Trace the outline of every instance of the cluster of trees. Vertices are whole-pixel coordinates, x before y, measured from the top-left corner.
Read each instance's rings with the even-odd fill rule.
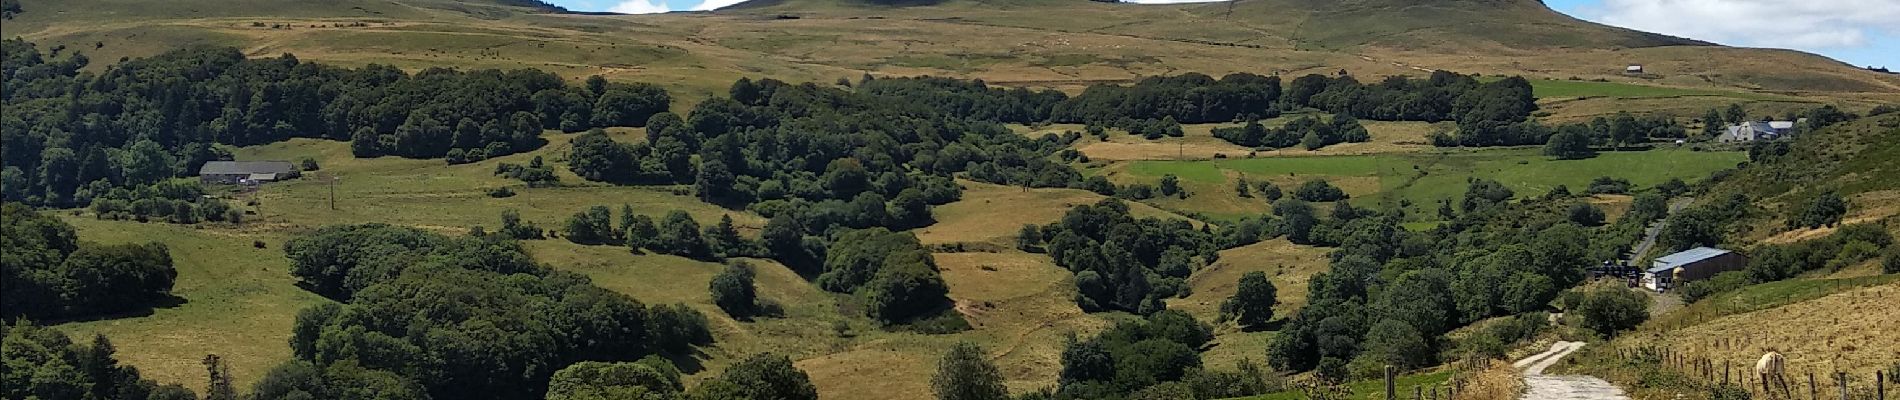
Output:
[[[1668,251],[1661,254],[1702,246],[1717,246],[1722,244],[1730,230],[1742,219],[1752,214],[1759,214],[1758,208],[1745,194],[1733,193],[1728,196],[1706,204],[1686,208],[1668,216],[1668,222],[1658,234],[1657,247]]]
[[[1124,127],[1132,125],[1131,121],[1167,120],[1185,123],[1228,122],[1276,117],[1278,113],[1275,102],[1282,98],[1280,77],[1242,73],[1230,74],[1217,79],[1198,73],[1188,73],[1176,76],[1148,77],[1129,86],[1107,84],[1091,86],[1078,96],[1055,103],[1048,119],[1054,122],[1091,124]]]
[[[158,385],[152,380],[143,378],[136,367],[119,364],[113,344],[104,335],[95,335],[89,346],[75,343],[62,331],[10,318],[0,326],[0,363],[6,366],[6,372],[0,375],[0,397],[11,399],[104,399],[127,400],[194,400],[198,398],[194,392],[178,384]]]
[[[1183,398],[1216,398],[1257,394],[1252,392],[1265,389],[1261,376],[1253,375],[1257,370],[1240,373],[1203,371],[1198,350],[1213,339],[1211,328],[1186,313],[1171,310],[1158,312],[1142,319],[1119,322],[1102,333],[1084,340],[1068,339],[1060,359],[1062,367],[1056,391],[1040,397],[1064,399]],[[1153,396],[1170,391],[1187,392],[1188,396]],[[1205,396],[1195,395],[1197,391],[1209,392]],[[1213,383],[1226,380],[1227,385]],[[1203,383],[1194,386],[1187,382]]]
[[[1267,128],[1256,121],[1251,121],[1242,127],[1218,128],[1211,130],[1214,136],[1238,145],[1253,147],[1284,148],[1298,145],[1310,150],[1315,150],[1328,145],[1345,142],[1365,142],[1370,140],[1370,136],[1366,129],[1350,114],[1334,114],[1329,121],[1324,122],[1311,116],[1300,117],[1279,128]]]
[[[1116,199],[1107,199],[1093,205],[1083,205],[1073,208],[1059,221],[1043,227],[1026,226],[1019,235],[1019,244],[1029,247],[1041,244],[1056,263],[1076,273],[1077,303],[1086,311],[1118,310],[1150,314],[1166,309],[1164,299],[1187,295],[1185,279],[1201,265],[1215,261],[1218,250],[1257,242],[1270,234],[1260,221],[1247,221],[1215,233],[1209,228],[1195,228],[1189,221],[1152,218],[1137,219],[1130,215],[1126,204]]]
[[[1392,213],[1357,211],[1358,217],[1342,223],[1321,224],[1312,235],[1322,243],[1336,246],[1330,269],[1309,280],[1309,304],[1290,317],[1270,344],[1269,363],[1282,370],[1297,371],[1319,368],[1367,374],[1381,365],[1415,368],[1433,364],[1446,344],[1443,335],[1458,327],[1484,318],[1544,310],[1560,291],[1583,280],[1595,243],[1608,234],[1604,228],[1587,228],[1570,221],[1568,209],[1582,201],[1566,194],[1511,202],[1515,194],[1494,181],[1473,180],[1468,187],[1462,215],[1431,232],[1409,232],[1397,226],[1401,219]]]
[[[950,304],[947,287],[930,251],[921,244],[913,234],[906,232],[893,232],[883,227],[841,232],[825,251],[822,273],[817,276],[816,283],[827,291],[855,294],[864,304],[867,315],[881,322],[889,324],[905,323],[931,317],[960,318],[955,312],[944,312]]]
[[[424,393],[433,398],[541,398],[554,372],[580,361],[631,361],[655,354],[682,354],[712,340],[705,316],[683,304],[647,306],[630,297],[595,286],[585,276],[557,271],[534,263],[517,242],[489,237],[446,237],[414,229],[373,224],[326,227],[287,242],[285,251],[300,285],[338,302],[307,308],[298,314],[290,343],[297,360],[279,369],[300,369],[315,377],[281,393],[304,392],[314,394],[337,388],[382,393]]]
[[[115,187],[107,185],[105,181],[97,181],[76,193],[76,197],[89,202],[95,215],[100,218],[118,220],[133,219],[141,222],[156,220],[182,224],[190,224],[202,221],[229,222],[241,222],[244,212],[233,208],[223,200],[207,198],[205,190],[196,180],[185,178],[163,180],[154,184],[129,187]]]
[[[731,257],[747,257],[761,255],[762,249],[758,243],[742,237],[730,215],[723,215],[718,223],[704,228],[689,214],[680,210],[671,211],[657,223],[649,216],[634,213],[630,205],[622,205],[618,220],[607,206],[593,206],[570,217],[564,225],[564,235],[569,241],[580,244],[624,244],[635,252],[648,251],[698,259],[721,259]]]
[[[168,300],[177,274],[167,247],[160,243],[107,245],[81,242],[71,226],[54,217],[38,213],[19,203],[0,204],[0,281],[5,283],[0,290],[0,317],[10,320],[21,317],[39,319],[108,314],[152,306],[156,303]]]
[[[496,164],[495,175],[523,181],[530,187],[546,187],[558,184],[559,178],[550,167],[546,166],[541,156],[534,156],[526,166],[507,162]]]
[[[0,73],[6,80],[0,95],[7,111],[0,120],[7,199],[36,205],[83,206],[74,193],[100,180],[110,187],[147,185],[197,170],[204,162],[231,158],[214,145],[253,145],[300,137],[348,140],[356,156],[395,155],[416,158],[449,158],[451,162],[469,162],[539,147],[541,130],[558,128],[571,132],[604,126],[638,126],[650,115],[667,110],[670,99],[666,92],[653,85],[608,83],[603,79],[590,79],[585,87],[569,86],[558,75],[534,70],[484,70],[464,72],[434,67],[412,75],[392,66],[374,65],[352,69],[302,62],[293,56],[248,59],[236,48],[191,48],[123,62],[101,73],[81,72],[90,61],[76,52],[63,56],[43,52],[30,42],[7,38]]]
[[[1267,278],[1264,272],[1256,271],[1246,273],[1238,280],[1235,294],[1220,305],[1220,322],[1231,320],[1244,329],[1255,329],[1263,327],[1273,319],[1273,307],[1278,303],[1276,286]]]
[[[1839,224],[1848,211],[1848,203],[1837,192],[1829,191],[1817,195],[1801,204],[1794,214],[1788,217],[1787,227],[1791,229],[1798,228],[1817,228]]]

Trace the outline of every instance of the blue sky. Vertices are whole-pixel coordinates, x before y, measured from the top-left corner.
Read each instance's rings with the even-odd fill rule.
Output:
[[[1820,54],[1859,66],[1883,66],[1900,70],[1900,0],[1544,0],[1551,8],[1576,17],[1606,24],[1703,40],[1734,46],[1788,48]],[[549,0],[555,4],[577,11],[610,11],[626,13],[647,13],[712,9],[738,3],[744,0]],[[1137,2],[1175,2],[1180,0],[1141,0]]]

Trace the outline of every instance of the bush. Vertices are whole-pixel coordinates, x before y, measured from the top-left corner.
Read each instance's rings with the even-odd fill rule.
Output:
[[[1607,337],[1622,331],[1632,329],[1648,319],[1649,299],[1640,293],[1620,288],[1606,288],[1591,291],[1585,294],[1576,311],[1581,317],[1586,328]]]
[[[498,187],[487,190],[487,196],[494,198],[505,198],[515,196],[516,192],[509,188],[504,186],[505,187]]]
[[[729,314],[738,317],[752,314],[757,308],[756,290],[754,284],[755,273],[751,265],[743,262],[734,262],[728,264],[726,268],[712,279],[709,285],[709,290],[714,303]]]
[[[316,171],[320,169],[320,167],[316,160],[312,158],[303,158],[300,163],[302,171]]]
[[[1882,271],[1885,273],[1891,274],[1900,273],[1900,247],[1890,247],[1887,251],[1884,259]]]
[[[1349,198],[1343,191],[1324,180],[1315,179],[1307,181],[1300,186],[1295,192],[1294,197],[1300,200],[1311,202],[1328,202],[1342,200]]]

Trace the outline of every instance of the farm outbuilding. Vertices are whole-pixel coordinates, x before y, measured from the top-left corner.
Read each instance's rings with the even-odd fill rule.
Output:
[[[209,161],[200,168],[199,175],[202,183],[229,184],[251,184],[297,178],[300,174],[299,169],[289,161]]]
[[[1646,270],[1642,279],[1642,285],[1650,289],[1661,291],[1690,282],[1709,278],[1722,272],[1741,270],[1746,266],[1747,260],[1745,256],[1728,250],[1706,247],[1699,247],[1668,255],[1655,259],[1652,263],[1652,267]]]

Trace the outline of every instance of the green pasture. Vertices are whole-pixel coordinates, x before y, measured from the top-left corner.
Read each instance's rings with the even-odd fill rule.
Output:
[[[1184,200],[1169,200],[1168,207],[1221,214],[1235,212],[1231,208],[1201,207],[1194,199],[1201,196],[1233,197],[1234,180],[1243,177],[1251,181],[1275,181],[1289,194],[1295,188],[1289,185],[1312,179],[1326,179],[1361,198],[1389,204],[1409,200],[1413,213],[1434,211],[1437,200],[1461,198],[1470,178],[1495,179],[1515,191],[1520,198],[1540,195],[1561,184],[1580,194],[1594,178],[1605,176],[1628,179],[1639,191],[1676,177],[1693,183],[1720,169],[1730,168],[1746,159],[1742,152],[1709,152],[1678,149],[1602,153],[1596,157],[1582,160],[1557,160],[1541,155],[1538,148],[1515,149],[1447,150],[1420,153],[1179,161],[1134,161],[1124,171],[1135,180],[1152,182],[1169,173],[1178,177],[1194,196]],[[1257,201],[1256,207],[1264,211],[1265,201]],[[1377,184],[1355,184],[1369,180]]]

